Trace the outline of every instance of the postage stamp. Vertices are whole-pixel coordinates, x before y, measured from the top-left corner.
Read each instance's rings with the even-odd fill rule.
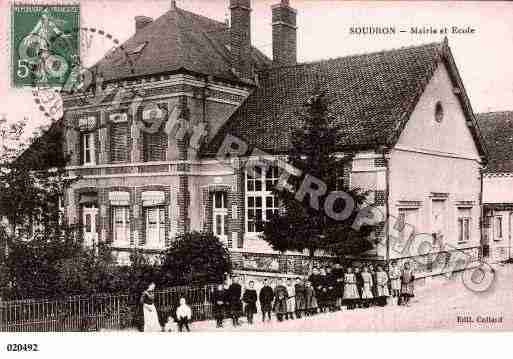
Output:
[[[11,11],[11,82],[14,87],[31,86],[35,84],[49,87],[62,85],[69,75],[72,65],[80,55],[80,31],[72,31],[80,27],[80,5],[29,5],[13,4]]]

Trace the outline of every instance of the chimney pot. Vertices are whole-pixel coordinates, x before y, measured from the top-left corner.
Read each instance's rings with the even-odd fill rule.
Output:
[[[148,25],[153,22],[153,18],[145,16],[140,15],[135,17],[135,28],[136,32],[142,29]]]

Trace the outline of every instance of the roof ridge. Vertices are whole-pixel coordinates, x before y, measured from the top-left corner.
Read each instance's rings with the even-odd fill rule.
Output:
[[[225,23],[211,18],[200,14],[195,13],[191,11],[183,9],[183,8],[176,7],[173,9],[168,11],[180,11],[188,14],[198,18],[202,20],[206,20],[211,22],[217,25],[223,26],[226,29],[228,29],[228,27]]]
[[[509,114],[513,115],[513,110],[502,110],[500,111],[491,111],[476,113],[476,116],[493,115],[505,114]]]
[[[369,56],[388,53],[397,51],[413,49],[437,45],[441,47],[441,49],[444,44],[443,40],[439,42],[432,42],[419,45],[402,46],[397,48],[386,49],[370,52],[365,53],[353,54],[331,58],[323,59],[319,60],[307,61],[291,65],[274,66],[269,69],[291,68],[296,67],[306,66],[324,63],[338,60],[347,59],[351,59],[360,57]],[[262,71],[269,70],[267,69]]]

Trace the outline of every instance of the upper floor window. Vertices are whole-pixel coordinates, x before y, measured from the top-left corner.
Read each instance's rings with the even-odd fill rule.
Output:
[[[164,111],[154,108],[142,113],[143,122],[149,125],[142,130],[143,134],[143,158],[145,162],[154,161],[166,161],[166,156],[168,141],[168,137],[164,128],[165,121],[163,121]],[[159,126],[154,124],[156,123],[161,125]]]
[[[95,143],[94,132],[85,132],[81,134],[82,159],[82,163],[85,165],[94,165],[96,161],[95,160]]]
[[[110,116],[111,121],[110,144],[111,162],[128,162],[128,142],[129,130],[126,112],[121,114],[114,114]]]
[[[276,184],[279,178],[278,168],[274,167],[263,168],[256,166],[252,170],[246,172],[246,232],[251,233],[262,232],[262,223],[270,219],[273,213],[277,213],[279,209],[279,205],[277,197],[273,195],[272,191]]]

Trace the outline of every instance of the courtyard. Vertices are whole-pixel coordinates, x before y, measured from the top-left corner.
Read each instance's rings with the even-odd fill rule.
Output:
[[[255,317],[255,325],[249,326],[243,319],[241,327],[233,328],[230,320],[226,319],[223,328],[215,328],[215,321],[196,322],[192,324],[192,331],[220,331],[232,332],[249,331],[375,331],[454,330],[466,331],[471,330],[513,330],[513,265],[493,265],[495,272],[495,281],[489,290],[479,293],[469,290],[463,283],[460,274],[450,280],[440,276],[417,282],[416,294],[409,306],[388,305],[384,307],[376,307],[319,314],[315,316],[294,320],[278,322],[274,319],[270,322],[261,323],[260,312]]]

